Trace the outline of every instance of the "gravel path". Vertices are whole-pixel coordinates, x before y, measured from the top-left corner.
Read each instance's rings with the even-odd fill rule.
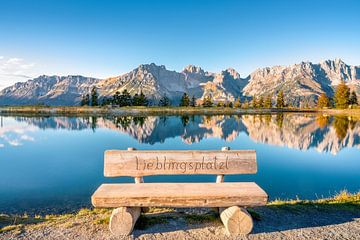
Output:
[[[171,212],[147,214],[147,218],[155,219],[155,223],[153,223],[144,230],[139,229],[135,229],[132,236],[123,238],[112,236],[108,230],[107,222],[99,222],[99,219],[108,217],[108,213],[102,215],[98,214],[73,215],[72,217],[52,222],[46,222],[26,225],[19,229],[0,233],[0,239],[87,239],[91,240],[116,239],[174,239],[178,240],[183,239],[355,239],[360,239],[360,209],[327,208],[323,209],[316,206],[301,206],[297,207],[285,206],[280,207],[272,206],[268,206],[255,209],[257,214],[253,216],[259,220],[254,220],[254,228],[252,234],[247,236],[229,237],[225,235],[224,229],[222,224],[218,218],[190,218],[191,222],[187,216],[202,216],[206,211],[209,216],[209,210],[201,209],[197,209],[179,210],[175,212]],[[199,215],[193,215],[194,211],[201,214]]]

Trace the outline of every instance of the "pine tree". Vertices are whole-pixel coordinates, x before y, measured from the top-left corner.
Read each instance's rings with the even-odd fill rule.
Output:
[[[139,101],[139,106],[148,106],[149,102],[142,90],[141,90],[138,101]]]
[[[267,95],[269,96],[266,96],[264,103],[264,108],[271,108],[272,106],[272,100],[271,95]]]
[[[358,103],[357,96],[355,91],[352,91],[350,96],[349,103],[349,104],[354,105],[358,105]]]
[[[336,108],[347,108],[349,104],[350,89],[348,87],[345,83],[346,82],[342,80],[340,84],[337,87],[335,92],[334,97]]]
[[[194,95],[193,95],[190,102],[190,106],[192,107],[196,107],[196,99]]]
[[[116,105],[120,105],[120,93],[118,90],[114,95],[112,99],[112,104]]]
[[[210,96],[206,96],[203,100],[203,105],[202,103],[203,107],[212,107],[213,106],[213,102]]]
[[[132,105],[135,106],[140,106],[139,96],[140,95],[136,93],[132,98]]]
[[[257,100],[256,96],[253,96],[252,101],[252,105],[251,103],[252,107],[253,108],[257,108],[258,107]]]
[[[82,106],[89,106],[90,102],[90,98],[89,94],[85,94],[84,96],[83,94],[80,104]]]
[[[166,95],[166,93],[159,101],[159,106],[166,107],[171,105],[170,100]]]
[[[285,107],[284,96],[283,91],[279,91],[279,93],[277,95],[276,107],[279,108],[283,108]]]
[[[119,104],[121,107],[124,106],[131,106],[132,102],[132,99],[130,93],[125,89],[120,96],[119,100]]]
[[[329,99],[325,93],[323,93],[319,96],[317,106],[318,108],[322,108],[329,107],[330,104]]]
[[[180,101],[180,106],[186,107],[190,106],[190,99],[187,93],[184,93]]]
[[[241,106],[241,101],[239,96],[235,101],[234,103],[234,107],[236,108],[240,108]]]
[[[257,102],[257,107],[259,108],[263,108],[264,106],[264,101],[262,96],[260,96]]]
[[[97,91],[95,87],[93,87],[91,91],[91,106],[98,106],[98,95]]]

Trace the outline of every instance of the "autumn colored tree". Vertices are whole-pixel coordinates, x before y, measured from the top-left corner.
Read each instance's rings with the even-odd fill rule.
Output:
[[[272,106],[272,99],[270,95],[266,96],[264,103],[264,108],[271,108]]]
[[[212,107],[213,106],[213,102],[210,96],[206,96],[205,98],[204,96],[203,103],[203,107]]]
[[[323,93],[319,96],[317,106],[318,108],[322,108],[329,107],[330,103],[329,99],[325,93]]]
[[[350,90],[346,84],[345,85],[345,81],[341,81],[341,82],[337,87],[334,95],[334,99],[336,108],[347,108],[349,104]]]
[[[284,94],[282,90],[278,92],[277,96],[276,107],[279,108],[283,108],[285,107]]]
[[[235,101],[234,103],[234,107],[236,108],[240,108],[241,106],[241,101],[239,96]]]

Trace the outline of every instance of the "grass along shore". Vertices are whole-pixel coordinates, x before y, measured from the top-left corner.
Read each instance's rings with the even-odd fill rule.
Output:
[[[349,222],[354,218],[360,219],[360,192],[353,194],[344,191],[339,194],[331,198],[312,200],[287,200],[289,201],[276,200],[269,203],[263,207],[249,209],[250,214],[252,215],[255,222],[254,234],[260,233],[264,234],[273,232],[267,228],[275,227],[285,231],[292,230],[299,228],[316,227]],[[100,239],[103,233],[105,238],[110,237],[107,227],[112,209],[82,209],[76,213],[56,215],[37,216],[0,214],[0,238],[11,238],[36,236],[41,238],[41,234],[46,228],[48,230],[51,238],[51,231],[58,231],[59,229],[76,232],[80,237],[82,233],[81,230],[84,224],[87,230],[86,234],[100,234]],[[134,235],[153,234],[157,232],[179,231],[182,227],[190,231],[194,228],[210,228],[212,227],[222,229],[220,220],[216,213],[208,209],[206,210],[202,209],[198,210],[184,209],[177,210],[168,208],[150,208],[149,212],[141,215],[135,227]],[[273,220],[279,218],[292,218],[292,222],[278,223]],[[314,214],[320,222],[319,224],[314,223]],[[170,228],[162,229],[171,222]],[[360,234],[360,229],[356,234]],[[174,224],[177,225],[174,229]]]
[[[38,114],[61,115],[69,114],[74,115],[78,114],[85,115],[160,115],[214,115],[251,114],[265,114],[287,112],[312,113],[321,113],[333,115],[343,115],[360,116],[360,108],[352,109],[311,109],[289,108],[273,108],[269,109],[261,108],[246,108],[248,109],[241,108],[219,107],[158,107],[154,106],[148,107],[91,107],[69,106],[4,106],[0,108],[0,113],[5,114]]]

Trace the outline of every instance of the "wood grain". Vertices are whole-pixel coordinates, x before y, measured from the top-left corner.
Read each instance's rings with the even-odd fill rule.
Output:
[[[256,153],[254,150],[240,150],[218,151],[145,151],[109,150],[105,151],[104,168],[104,175],[108,177],[129,176],[136,177],[154,175],[187,174],[253,174],[257,172]]]
[[[236,206],[232,206],[234,207],[224,208],[220,208],[219,213],[220,213],[220,217],[224,225],[228,235],[233,235],[233,236],[241,234],[248,234],[252,231],[253,225],[253,221],[251,216],[247,211],[245,208],[243,208]]]
[[[258,206],[266,204],[268,196],[255,182],[244,182],[232,183],[228,183],[153,183],[131,184],[102,184],[92,196],[92,204],[96,207],[102,207],[106,208],[117,207],[203,207],[227,207],[239,205],[240,206]]]
[[[113,210],[112,214],[110,218],[109,227],[110,231],[115,235],[129,235],[132,231],[136,222],[139,217],[141,213],[141,211],[139,207],[131,207],[133,208],[125,207],[121,207]]]

